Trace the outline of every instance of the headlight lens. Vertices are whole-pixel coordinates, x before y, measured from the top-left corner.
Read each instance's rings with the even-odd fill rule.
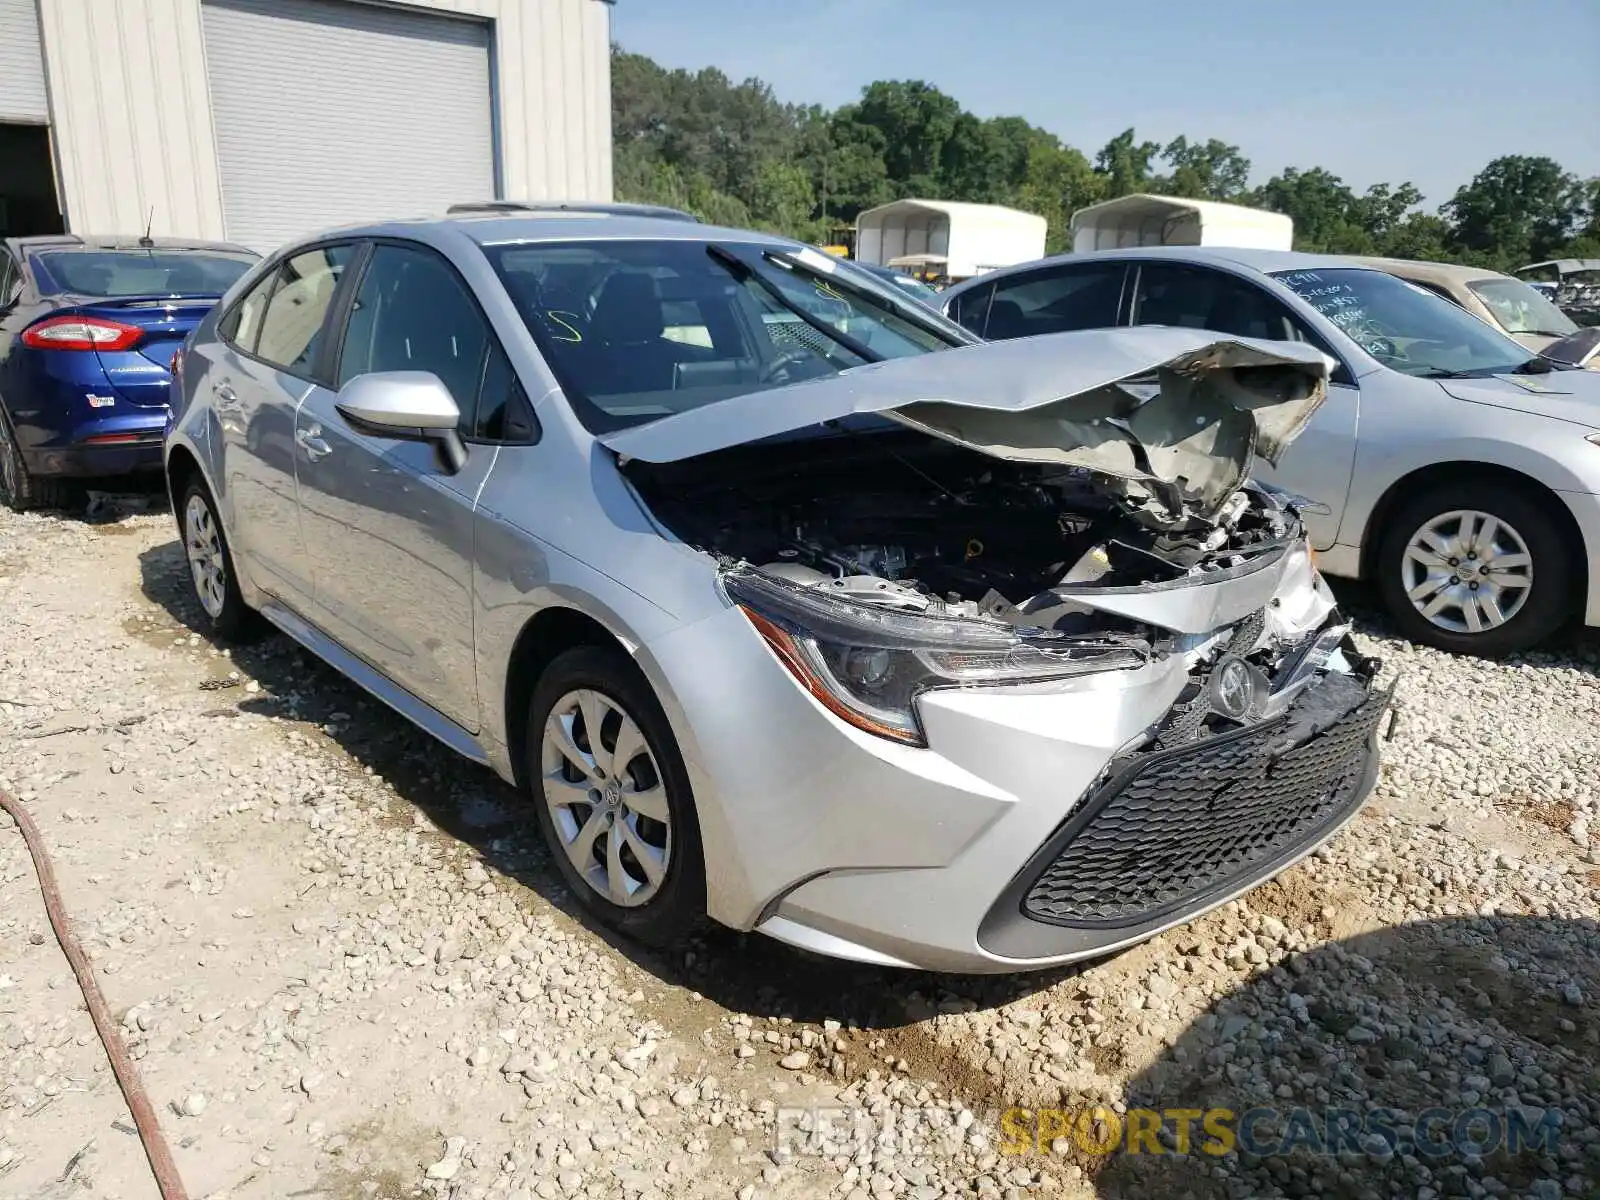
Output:
[[[1045,682],[1143,665],[1150,658],[1150,647],[1140,639],[1118,635],[1078,636],[879,608],[742,569],[725,577],[726,590],[784,665],[806,689],[834,714],[869,733],[914,745],[926,744],[916,718],[916,698],[923,692],[940,688]]]

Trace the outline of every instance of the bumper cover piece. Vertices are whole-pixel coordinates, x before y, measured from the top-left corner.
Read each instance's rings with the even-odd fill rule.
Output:
[[[1354,676],[1328,676],[1280,716],[1257,725],[1164,750],[1136,753],[1075,811],[1020,872],[986,916],[977,940],[989,952],[1015,958],[1047,954],[1058,940],[1080,941],[1082,935],[1162,926],[1184,913],[1199,911],[1296,860],[1351,817],[1367,795],[1375,778],[1377,730],[1392,694]]]

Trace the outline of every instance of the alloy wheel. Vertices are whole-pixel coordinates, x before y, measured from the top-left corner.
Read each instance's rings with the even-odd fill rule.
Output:
[[[197,596],[206,614],[215,621],[222,614],[227,596],[227,573],[220,533],[210,507],[199,494],[190,494],[185,510],[185,538],[186,550]]]
[[[1457,634],[1477,634],[1499,628],[1517,616],[1532,593],[1533,559],[1526,540],[1512,525],[1492,514],[1474,510],[1452,510],[1433,517],[1411,536],[1401,559],[1402,584],[1412,605],[1422,617],[1438,628]]]
[[[544,726],[541,750],[541,788],[561,847],[587,885],[606,900],[621,907],[639,907],[655,897],[665,878],[672,854],[672,821],[663,776],[637,721],[612,697],[592,688],[566,692],[552,708]]]

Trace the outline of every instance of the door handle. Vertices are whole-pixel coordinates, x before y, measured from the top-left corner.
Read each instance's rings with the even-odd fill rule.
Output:
[[[222,407],[235,407],[238,403],[237,393],[228,385],[224,383],[217,386],[214,393],[217,400]]]
[[[332,452],[332,447],[320,437],[321,428],[318,424],[297,429],[295,433],[295,441],[304,451],[310,461],[315,462]]]

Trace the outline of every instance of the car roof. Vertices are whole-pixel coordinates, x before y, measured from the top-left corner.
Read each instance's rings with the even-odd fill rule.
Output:
[[[545,242],[552,243],[604,240],[648,240],[721,241],[768,245],[789,250],[806,248],[801,243],[754,231],[709,225],[685,220],[571,209],[523,212],[487,211],[381,222],[328,229],[293,241],[292,245],[343,237],[415,237],[447,230],[458,232],[481,246]]]
[[[1360,265],[1368,266],[1407,278],[1421,279],[1442,283],[1498,279],[1510,279],[1510,277],[1490,269],[1459,264],[1369,256],[1350,256],[1350,262]]]
[[[1086,262],[1143,259],[1166,260],[1229,267],[1243,267],[1264,273],[1300,270],[1343,268],[1370,269],[1346,256],[1289,251],[1218,246],[1139,246],[1059,255],[982,274],[950,288],[945,295],[969,290],[994,277],[1051,265]]]
[[[574,201],[500,201],[469,202],[452,205],[447,209],[446,216],[471,215],[487,216],[538,213],[565,212],[652,217],[695,223],[701,223],[697,217],[683,210],[661,205],[624,202]]]
[[[142,238],[138,235],[94,235],[63,234],[8,238],[5,243],[19,253],[46,250],[129,250],[151,249],[169,251],[206,251],[237,254],[259,257],[256,251],[242,245],[221,241],[168,237]]]

